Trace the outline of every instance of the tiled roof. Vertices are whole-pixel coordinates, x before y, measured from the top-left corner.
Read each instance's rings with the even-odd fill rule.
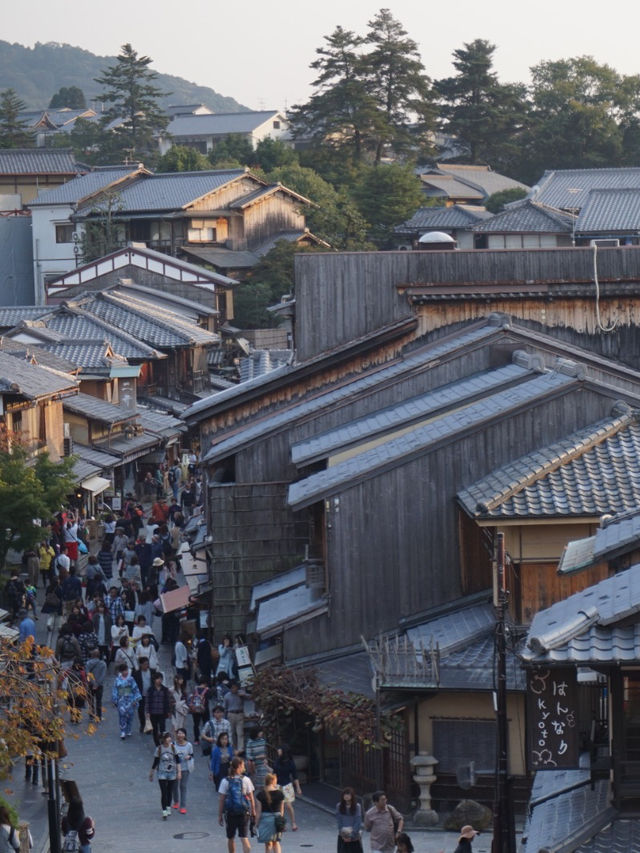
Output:
[[[369,656],[366,652],[362,651],[315,663],[306,664],[308,668],[313,669],[320,683],[327,687],[339,690],[348,693],[356,693],[371,699],[375,699],[375,692],[373,688],[373,673]]]
[[[279,116],[279,111],[275,110],[232,113],[218,113],[199,115],[178,115],[168,124],[167,133],[175,138],[190,136],[205,136],[238,133],[251,133],[267,121],[271,120]]]
[[[64,373],[71,373],[77,370],[76,365],[38,345],[22,343],[9,337],[0,338],[0,349],[17,356],[33,361],[41,366],[49,368]]]
[[[428,186],[440,190],[443,194],[452,199],[459,198],[484,200],[488,195],[480,189],[473,187],[468,184],[458,180],[451,175],[435,174],[428,174],[420,176],[423,183]]]
[[[400,379],[403,375],[424,367],[436,360],[495,333],[495,327],[482,325],[466,331],[451,340],[438,342],[417,352],[408,354],[404,358],[378,370],[374,370],[338,388],[331,388],[307,401],[302,401],[248,425],[236,435],[212,445],[203,459],[207,462],[222,458],[260,437],[287,426],[295,420],[340,404],[357,394],[373,390],[381,383]],[[230,399],[242,392],[247,387],[258,387],[274,377],[274,373],[241,384],[193,404],[185,414],[185,419],[189,414],[205,410],[215,402]],[[283,373],[294,371],[293,367],[289,366],[278,369]]]
[[[468,646],[440,659],[438,687],[441,689],[461,691],[472,690],[482,690],[493,691],[495,687],[495,640],[493,632],[470,641]],[[526,684],[526,674],[517,657],[508,654],[506,667],[507,689],[511,691],[524,691]]]
[[[396,233],[416,233],[435,229],[450,228],[469,230],[483,220],[490,219],[494,216],[482,207],[459,204],[446,207],[420,207],[411,218],[395,228]]]
[[[176,437],[187,430],[186,425],[179,419],[165,412],[153,411],[145,408],[139,407],[137,413],[141,424],[148,433],[156,433],[165,438],[171,438]]]
[[[569,542],[565,548],[558,569],[558,574],[568,574],[606,560],[610,560],[617,556],[640,547],[640,509],[635,507],[625,512],[614,515],[609,518],[605,516],[601,521],[601,525],[593,536],[586,538]]]
[[[111,363],[109,352],[110,348],[108,343],[103,340],[97,341],[86,340],[77,342],[68,343],[64,341],[60,342],[43,343],[41,347],[74,365],[85,370],[98,368],[108,370]]]
[[[156,435],[152,435],[146,432],[130,437],[120,434],[96,445],[96,448],[106,453],[116,454],[125,460],[132,460],[144,455],[150,450],[160,445],[161,439]]]
[[[74,441],[73,446],[73,454],[89,463],[98,466],[99,470],[109,469],[119,464],[120,460],[118,457],[109,454],[80,444]]]
[[[440,163],[438,167],[440,172],[451,175],[462,181],[468,182],[481,189],[488,196],[501,191],[517,188],[527,190],[528,188],[525,184],[493,171],[488,167],[473,165],[449,164]]]
[[[69,307],[63,306],[53,312],[43,319],[48,328],[59,333],[63,336],[63,342],[69,345],[89,343],[95,344],[101,340],[110,343],[115,353],[126,358],[155,358],[160,356],[156,350],[120,327],[92,313],[70,303]],[[64,357],[78,364],[72,357],[56,350],[54,350]]]
[[[546,171],[538,183],[530,190],[529,197],[536,201],[554,208],[568,210],[578,210],[583,207],[591,190],[596,189],[640,189],[640,167],[560,170]]]
[[[640,186],[633,189],[595,189],[590,191],[580,211],[576,225],[576,231],[582,234],[599,234],[609,232],[632,232],[636,234],[640,229]]]
[[[160,305],[152,300],[128,295],[122,295],[112,290],[88,293],[69,304],[79,306],[82,310],[154,348],[168,348],[189,346],[195,344],[215,344],[219,337],[190,321],[185,316]]]
[[[240,381],[244,382],[257,377],[267,374],[278,368],[288,365],[291,360],[291,352],[286,353],[283,358],[278,358],[277,351],[267,350],[256,350],[246,357],[240,358]]]
[[[72,205],[91,195],[104,189],[114,182],[138,173],[138,166],[118,166],[114,167],[94,170],[71,180],[59,187],[47,190],[42,190],[34,200],[29,203],[29,207],[46,206],[60,204]]]
[[[577,432],[558,442],[522,457],[498,469],[459,494],[459,500],[470,515],[477,518],[514,518],[595,516],[623,511],[640,505],[640,425],[635,415],[631,414],[602,421]]]
[[[461,649],[474,640],[485,637],[495,626],[495,617],[491,603],[484,602],[468,607],[461,607],[452,612],[407,629],[406,633],[413,645],[427,649],[432,645],[437,645],[443,657]]]
[[[0,306],[0,329],[8,330],[13,328],[24,320],[36,319],[51,311],[51,306]]]
[[[71,412],[85,416],[90,419],[110,424],[118,423],[136,419],[136,413],[122,408],[107,401],[102,400],[91,395],[82,392],[64,402],[64,408]]]
[[[529,405],[551,393],[569,388],[577,380],[559,373],[549,373],[486,397],[458,411],[447,413],[426,425],[409,430],[404,434],[353,456],[325,470],[293,484],[289,488],[288,502],[295,510],[307,506],[327,495],[336,493],[354,481],[376,476],[379,472],[392,468],[421,453],[438,442],[451,440],[454,435],[479,426],[496,418],[505,417],[508,413]]]
[[[477,224],[474,228],[474,232],[491,233],[572,233],[575,217],[562,211],[556,210],[529,200],[525,200],[510,206],[487,222]]]
[[[36,174],[57,175],[76,175],[79,170],[77,166],[71,149],[56,149],[35,148],[31,149],[0,149],[0,174],[13,175],[32,175]]]
[[[316,435],[293,446],[291,451],[292,461],[299,466],[319,458],[324,458],[339,450],[368,441],[375,437],[402,429],[408,424],[426,420],[445,410],[467,404],[478,398],[496,391],[499,387],[519,382],[532,377],[533,372],[516,364],[512,364],[495,370],[489,370],[431,391],[421,396],[408,399],[400,403],[377,411],[372,414],[345,424],[335,429]]]
[[[588,841],[575,848],[575,853],[636,853],[640,836],[640,820],[626,817],[618,817],[607,825]],[[588,815],[589,811],[587,807],[584,812]]]
[[[19,356],[14,355],[4,351],[0,351],[0,394],[18,394],[29,399],[35,399],[67,393],[72,394],[78,388],[78,382],[72,377],[31,363]]]
[[[221,269],[241,269],[250,268],[256,265],[260,259],[259,255],[255,252],[244,250],[233,250],[222,248],[195,248],[191,246],[182,246],[182,252]]]
[[[326,600],[318,597],[316,591],[305,585],[300,585],[288,589],[270,598],[260,602],[256,621],[256,632],[266,637],[275,633],[293,620],[302,618],[319,610],[326,610]]]
[[[539,853],[543,850],[553,853],[572,853],[578,849],[592,849],[577,846],[592,838],[607,825],[615,813],[610,806],[610,788],[608,780],[597,780],[591,785],[590,770],[544,770],[536,773],[529,804],[530,813],[523,832],[526,853]],[[629,851],[631,847],[625,846],[621,848],[609,847],[607,853],[619,850]]]
[[[245,175],[245,169],[193,172],[165,173],[143,176],[122,189],[118,194],[118,216],[131,212],[156,211],[173,211],[185,208],[197,200],[213,192],[233,180]],[[92,207],[89,203],[84,211],[85,215],[91,214]],[[94,207],[100,207],[98,202]]]
[[[588,666],[593,664],[637,661],[640,657],[640,568],[640,564],[603,580],[552,605],[534,616],[525,645],[521,651],[522,657],[529,662],[556,664],[569,663]]]
[[[557,571],[558,575],[571,574],[594,564],[594,556],[593,552],[595,543],[595,535],[584,539],[570,541],[565,547],[558,565]]]

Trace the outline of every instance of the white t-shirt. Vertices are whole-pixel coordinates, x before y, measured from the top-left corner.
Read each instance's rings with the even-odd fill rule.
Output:
[[[185,645],[179,640],[175,643],[175,668],[184,668],[187,666],[188,658],[188,653]]]
[[[255,789],[251,779],[247,776],[242,776],[242,791],[245,796],[253,793]],[[218,791],[219,795],[226,795],[229,788],[229,782],[228,778],[224,778],[221,782]]]

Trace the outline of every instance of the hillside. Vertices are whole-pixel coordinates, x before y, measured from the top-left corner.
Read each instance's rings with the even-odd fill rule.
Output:
[[[46,108],[52,96],[62,87],[76,86],[83,90],[88,105],[95,99],[99,99],[101,88],[94,80],[104,69],[115,61],[116,57],[97,56],[86,50],[69,45],[56,43],[38,43],[32,48],[0,40],[0,90],[13,88],[29,109]],[[172,93],[161,100],[161,105],[203,103],[215,112],[237,112],[247,109],[232,98],[223,96],[211,88],[197,85],[179,77],[158,73],[157,84],[161,90]]]

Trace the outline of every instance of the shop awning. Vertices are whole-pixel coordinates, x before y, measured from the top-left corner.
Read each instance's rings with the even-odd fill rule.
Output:
[[[190,587],[186,585],[160,595],[163,613],[168,613],[188,606],[190,595]]]
[[[82,481],[82,488],[93,493],[95,495],[101,493],[111,486],[111,480],[96,475],[85,479],[87,480]]]

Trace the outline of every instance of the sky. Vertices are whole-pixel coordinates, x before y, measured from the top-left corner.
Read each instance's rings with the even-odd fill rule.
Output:
[[[35,42],[62,42],[105,56],[117,56],[120,46],[129,41],[138,53],[152,57],[154,70],[179,76],[233,98],[251,109],[282,109],[308,99],[315,71],[309,68],[317,48],[338,25],[362,34],[385,0],[324,0],[309,3],[298,0],[247,0],[237,3],[214,0],[134,0],[110,0],[106,3],[91,0],[79,5],[73,0],[31,0],[27,3],[11,3],[11,14],[4,15],[0,39],[33,47]],[[565,0],[540,0],[528,4],[495,0],[458,0],[450,6],[411,0],[387,0],[386,5],[418,44],[427,73],[435,79],[452,75],[451,52],[478,37],[496,44],[495,67],[501,82],[529,82],[529,68],[537,62],[587,54],[625,74],[640,73],[638,31],[640,4],[637,0],[619,0],[614,7],[592,0],[570,3]]]

